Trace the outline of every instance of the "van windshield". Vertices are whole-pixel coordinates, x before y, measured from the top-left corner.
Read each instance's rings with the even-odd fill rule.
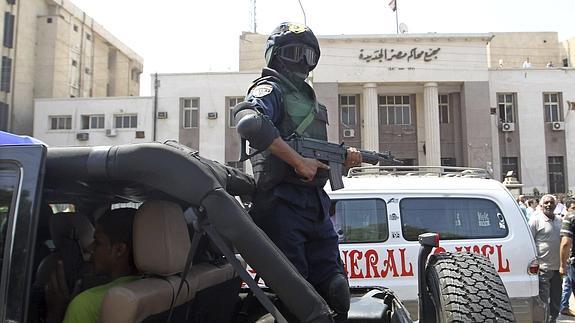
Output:
[[[400,212],[403,236],[407,241],[417,241],[419,234],[427,232],[437,232],[442,240],[499,238],[506,237],[508,233],[508,227],[501,211],[495,203],[487,199],[475,198],[440,198],[403,198],[400,203]]]

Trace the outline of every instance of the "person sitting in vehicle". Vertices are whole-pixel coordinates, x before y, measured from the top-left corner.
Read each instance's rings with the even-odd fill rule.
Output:
[[[132,238],[132,227],[136,209],[130,208],[121,208],[107,211],[97,221],[94,236],[94,241],[90,247],[91,259],[96,273],[108,276],[112,282],[88,289],[75,296],[66,308],[66,304],[70,297],[65,281],[63,266],[60,262],[57,273],[53,275],[51,281],[46,288],[46,300],[48,307],[48,313],[47,322],[60,322],[65,309],[64,323],[84,323],[99,322],[101,303],[106,292],[112,287],[138,279],[137,272],[133,259]]]

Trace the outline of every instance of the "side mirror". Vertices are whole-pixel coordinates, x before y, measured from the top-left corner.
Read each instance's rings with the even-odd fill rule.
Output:
[[[435,248],[439,246],[439,234],[435,233],[423,233],[425,234],[421,234],[418,236],[418,240],[421,246],[426,247],[430,247]]]

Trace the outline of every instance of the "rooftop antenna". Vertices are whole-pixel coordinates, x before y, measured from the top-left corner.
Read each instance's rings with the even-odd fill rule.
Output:
[[[306,25],[307,27],[306,15],[305,11],[301,2],[301,0],[298,0],[300,6],[304,17],[304,25]]]
[[[256,0],[252,0],[252,8],[251,12],[253,27],[253,33],[257,33],[257,29],[256,14]]]

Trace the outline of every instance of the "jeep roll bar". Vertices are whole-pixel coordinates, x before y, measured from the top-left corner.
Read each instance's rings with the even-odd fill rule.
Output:
[[[156,190],[181,203],[203,209],[208,219],[219,234],[233,245],[251,267],[260,275],[279,297],[290,311],[302,322],[332,322],[329,306],[307,281],[303,278],[292,264],[261,230],[255,225],[245,210],[236,199],[225,191],[233,191],[235,187],[228,187],[233,179],[221,172],[222,165],[202,158],[188,149],[174,144],[146,143],[103,147],[82,147],[48,148],[47,175],[53,178],[72,179],[89,188],[91,184],[95,187],[104,182],[134,182],[150,190]],[[130,191],[116,193],[130,195]]]

